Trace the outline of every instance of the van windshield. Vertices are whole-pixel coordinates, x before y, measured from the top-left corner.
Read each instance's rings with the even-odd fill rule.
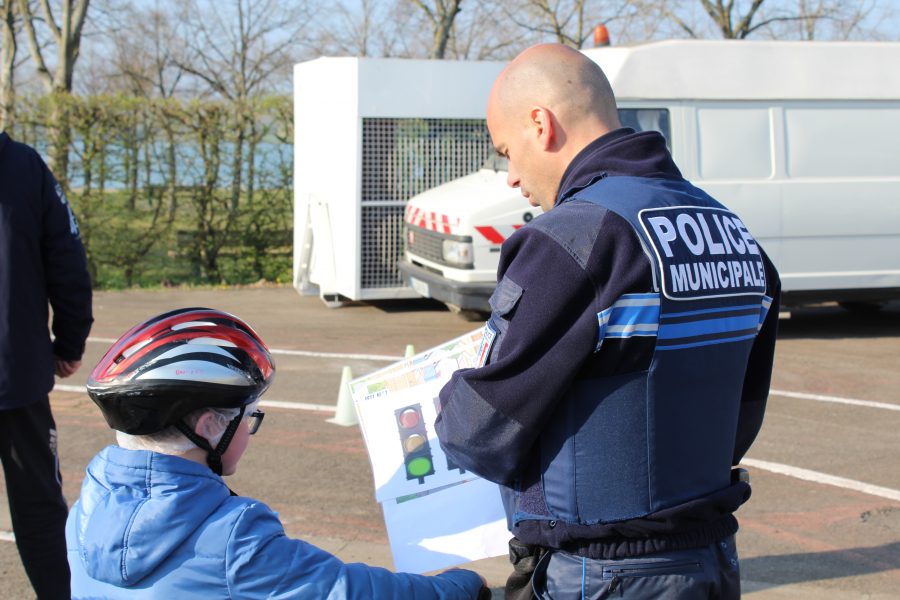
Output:
[[[652,130],[661,133],[666,141],[667,148],[671,151],[669,112],[667,109],[645,108],[619,108],[618,113],[622,126],[631,128],[638,132]],[[480,168],[496,171],[507,171],[509,166],[506,158],[492,151]]]
[[[667,147],[671,152],[671,145],[669,112],[667,109],[645,108],[619,108],[618,113],[620,121],[623,127],[629,127],[639,132],[651,130],[656,131],[662,134],[666,140]]]

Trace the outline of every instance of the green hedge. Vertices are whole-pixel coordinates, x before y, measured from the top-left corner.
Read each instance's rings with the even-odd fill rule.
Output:
[[[17,104],[12,136],[37,148],[50,162],[78,217],[94,283],[99,288],[185,284],[242,284],[260,281],[288,282],[291,274],[292,182],[292,109],[290,97],[270,97],[242,104],[195,100],[151,99],[120,96],[65,96],[23,97]]]

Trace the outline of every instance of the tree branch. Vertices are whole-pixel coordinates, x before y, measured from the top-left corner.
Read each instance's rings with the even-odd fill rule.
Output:
[[[27,0],[19,0],[19,4],[20,10],[23,16],[23,24],[25,28],[29,49],[32,57],[35,62],[36,73],[48,91],[52,90],[53,85],[53,81],[42,55],[41,47],[38,43],[33,23],[33,14]]]

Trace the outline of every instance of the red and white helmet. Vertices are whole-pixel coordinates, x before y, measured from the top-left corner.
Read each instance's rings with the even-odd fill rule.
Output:
[[[123,335],[107,352],[92,371],[87,384],[88,393],[101,410],[111,428],[133,435],[144,435],[157,432],[177,423],[188,413],[203,407],[239,408],[250,404],[268,388],[274,377],[275,368],[268,348],[247,324],[229,313],[207,308],[182,308],[154,317],[134,327]]]

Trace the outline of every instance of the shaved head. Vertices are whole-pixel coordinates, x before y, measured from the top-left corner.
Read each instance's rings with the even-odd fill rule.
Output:
[[[597,64],[576,50],[560,44],[540,44],[529,48],[517,56],[504,70],[497,79],[492,90],[492,96],[501,110],[515,110],[530,104],[542,105],[550,109],[564,125],[573,125],[586,121],[599,121],[609,130],[619,127],[614,95],[606,76]]]
[[[532,205],[548,210],[553,206],[561,177],[571,160],[586,146],[601,135],[620,127],[614,95],[608,80],[598,65],[576,50],[560,44],[540,44],[527,49],[517,56],[498,76],[489,95],[487,111],[487,124],[497,151],[509,159],[510,168],[508,184],[519,188]]]

